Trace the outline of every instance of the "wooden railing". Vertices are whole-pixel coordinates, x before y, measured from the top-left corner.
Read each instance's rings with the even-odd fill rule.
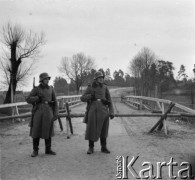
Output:
[[[69,105],[69,106],[78,105],[78,103],[81,103],[80,97],[82,96],[80,95],[75,95],[71,96],[58,96],[57,98],[59,105],[59,109],[65,109],[65,105],[67,101]]]
[[[32,107],[31,106],[31,105],[26,102],[16,102],[18,103],[2,104],[0,105],[0,109],[7,108],[12,108],[12,116],[17,117],[17,116],[20,117],[19,109],[22,108],[30,109],[29,110],[29,112],[25,113],[23,113],[24,117],[28,117],[31,113],[30,112]],[[65,105],[67,101],[69,105],[71,107],[72,107],[81,103],[83,103],[80,100],[81,95],[75,95],[71,96],[58,96],[57,99],[59,107],[59,111],[61,112],[65,111]],[[1,121],[3,118],[2,116],[0,119]],[[6,119],[8,118],[6,117],[4,118]]]
[[[126,96],[122,98],[123,102],[127,103],[133,107],[134,107],[141,110],[142,109],[147,109],[151,111],[155,111],[153,110],[156,109],[158,111],[154,114],[148,113],[128,114],[115,114],[115,117],[138,117],[142,116],[149,117],[160,117],[165,111],[165,106],[167,106],[172,102],[169,100],[161,99],[149,97],[139,96]],[[81,95],[77,95],[73,96],[58,96],[57,98],[59,105],[59,109],[61,110],[60,115],[61,117],[65,117],[68,115],[62,111],[65,110],[65,105],[67,101],[71,108],[72,107],[81,103],[80,99]],[[24,117],[22,118],[29,117],[31,114],[30,109],[28,113],[19,114],[19,110],[18,110],[20,106],[27,107],[31,108],[28,103],[24,102],[18,102],[20,103],[4,104],[0,105],[0,109],[3,108],[10,107],[14,108],[15,112],[12,116],[2,117],[0,117],[0,120],[7,119],[15,118],[19,118]],[[177,103],[175,103],[175,107],[181,110],[179,111],[173,111],[172,114],[168,114],[168,117],[181,117],[179,116],[195,117],[195,110],[189,108],[184,106]],[[71,117],[84,117],[84,114],[71,114]],[[151,108],[152,104],[155,108]],[[151,103],[148,102],[153,102]]]
[[[139,110],[146,109],[156,114],[161,114],[161,118],[149,132],[150,133],[154,131],[154,129],[158,127],[159,130],[161,130],[163,126],[164,128],[163,127],[164,130],[166,135],[168,134],[168,130],[166,122],[166,117],[173,115],[173,117],[193,117],[194,120],[195,116],[195,110],[189,108],[175,102],[173,102],[169,100],[155,98],[142,96],[126,96],[121,98],[121,101]],[[171,107],[171,111],[170,109]]]
[[[170,104],[173,101],[168,100],[155,98],[142,96],[126,96],[122,98],[122,101],[127,103],[132,106],[141,110],[142,109],[147,109],[151,111],[155,111],[155,109],[160,111],[160,112],[164,113],[165,109],[165,106]],[[182,105],[175,102],[174,101],[175,105],[174,109],[180,110],[180,112],[182,112],[191,114],[195,115],[195,110],[194,110]]]

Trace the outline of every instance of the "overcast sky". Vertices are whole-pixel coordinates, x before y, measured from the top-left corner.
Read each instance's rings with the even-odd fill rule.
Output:
[[[66,56],[70,57],[75,53],[82,52],[95,58],[97,69],[101,68],[105,69],[110,68],[112,72],[121,69],[125,72],[129,73],[127,67],[134,56],[144,47],[148,47],[161,59],[172,62],[176,69],[175,72],[176,75],[181,64],[185,66],[189,77],[193,77],[192,69],[195,62],[195,0],[0,0],[0,25],[3,25],[9,21],[19,24],[27,30],[31,29],[35,32],[44,32],[46,35],[47,43],[42,49],[42,57],[38,62],[33,74],[38,84],[38,77],[41,72],[48,72],[52,77],[52,82],[56,76],[61,76],[58,70],[62,57]],[[29,82],[27,89],[32,87],[32,78]]]

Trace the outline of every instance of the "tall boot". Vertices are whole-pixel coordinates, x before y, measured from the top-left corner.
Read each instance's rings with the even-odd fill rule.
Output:
[[[101,150],[101,152],[105,153],[109,153],[111,152],[107,149],[107,145],[106,138],[100,138]]]
[[[51,148],[51,137],[47,139],[45,139],[45,154],[54,155],[56,155],[56,152],[52,151]]]
[[[31,157],[36,157],[38,155],[39,145],[40,138],[33,138],[33,151],[31,155]]]
[[[89,148],[87,152],[87,154],[92,154],[94,151],[94,141],[89,140]]]

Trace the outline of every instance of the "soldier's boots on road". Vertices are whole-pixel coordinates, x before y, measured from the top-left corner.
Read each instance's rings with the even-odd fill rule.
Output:
[[[52,155],[56,155],[56,152],[52,151],[51,146],[51,138],[47,139],[45,139],[45,148],[46,146],[45,150],[45,154]]]
[[[101,150],[101,152],[109,154],[107,153],[110,153],[110,150],[108,150],[106,145],[107,143],[106,138],[100,138]]]
[[[102,147],[101,150],[101,152],[109,154],[110,152],[111,151],[106,148],[108,147]]]
[[[106,138],[100,138],[101,150],[101,152],[109,154],[110,153],[110,149],[109,151],[106,145],[108,143],[106,142]],[[89,140],[89,148],[87,152],[87,154],[91,154],[94,153],[94,141]]]
[[[87,152],[87,154],[91,154],[94,153],[94,141],[89,140],[89,148]]]
[[[40,139],[38,138],[33,138],[33,151],[31,155],[31,157],[34,157],[38,156],[39,144]]]
[[[55,152],[50,149],[51,150],[47,150],[46,149],[45,154],[52,155],[56,155],[56,152]]]
[[[91,154],[94,153],[94,148],[93,147],[89,147],[88,152],[87,150],[87,154]]]
[[[35,157],[38,156],[39,144],[40,138],[33,138],[33,151],[31,155],[31,157]],[[45,154],[52,155],[56,155],[56,152],[52,151],[51,148],[51,138],[47,139],[45,139]]]
[[[38,151],[36,151],[34,150],[31,155],[31,157],[35,157],[38,156]]]

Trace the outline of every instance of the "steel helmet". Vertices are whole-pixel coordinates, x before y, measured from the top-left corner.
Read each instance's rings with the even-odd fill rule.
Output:
[[[42,82],[44,79],[49,78],[50,80],[51,77],[47,74],[49,73],[41,73],[39,76],[39,82]]]
[[[94,76],[94,80],[95,80],[100,77],[103,77],[104,79],[104,76],[102,72],[101,71],[97,71]]]

